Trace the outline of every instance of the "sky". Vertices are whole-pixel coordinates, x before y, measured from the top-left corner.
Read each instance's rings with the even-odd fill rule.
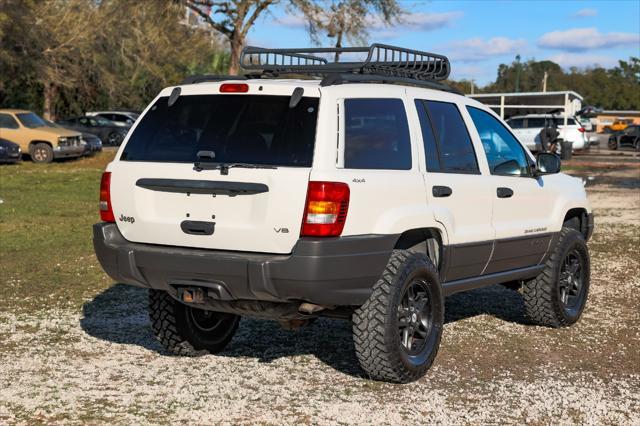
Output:
[[[627,60],[631,56],[640,57],[640,0],[604,1],[536,1],[514,0],[508,1],[400,0],[400,4],[408,13],[402,22],[388,28],[373,20],[368,41],[384,43],[443,54],[451,59],[453,79],[474,79],[477,85],[483,86],[495,80],[499,63],[512,63],[519,53],[522,59],[551,60],[565,68],[574,67],[583,68],[596,65],[611,67],[617,65],[619,59]],[[311,43],[302,18],[282,8],[276,8],[259,20],[249,34],[248,43],[255,46],[274,47],[310,47]],[[325,39],[323,45],[332,46],[331,39]]]

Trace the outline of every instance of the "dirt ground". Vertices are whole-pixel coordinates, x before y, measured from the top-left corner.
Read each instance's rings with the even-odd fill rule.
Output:
[[[54,305],[30,310],[0,309],[0,424],[74,422],[133,424],[145,423],[254,424],[308,423],[327,424],[362,423],[406,424],[429,423],[464,424],[492,423],[573,424],[640,424],[640,167],[604,167],[588,174],[595,177],[587,188],[596,216],[596,230],[590,245],[592,260],[591,294],[581,321],[573,327],[558,330],[529,326],[523,314],[522,300],[517,292],[496,286],[448,297],[444,338],[434,366],[422,380],[408,385],[391,385],[364,378],[353,353],[349,323],[322,319],[300,332],[283,331],[273,322],[246,319],[226,351],[218,356],[182,358],[167,355],[152,336],[146,310],[146,290],[105,282],[98,291],[83,297],[80,309]],[[97,267],[94,256],[77,260]],[[2,289],[8,291],[15,283],[3,282]],[[576,168],[575,175],[588,175]]]

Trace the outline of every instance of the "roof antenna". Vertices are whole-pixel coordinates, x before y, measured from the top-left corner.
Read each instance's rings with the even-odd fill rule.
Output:
[[[301,87],[296,87],[293,92],[291,96],[289,104],[289,108],[292,109],[296,107],[302,98],[304,93],[304,89]]]
[[[172,91],[169,97],[168,102],[168,107],[171,107],[178,99],[181,93],[181,88],[179,87],[175,87]]]

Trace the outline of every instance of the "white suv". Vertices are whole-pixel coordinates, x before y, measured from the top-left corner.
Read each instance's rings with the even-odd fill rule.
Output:
[[[559,138],[572,143],[572,151],[583,150],[589,146],[584,127],[576,117],[568,117],[566,127],[564,124],[564,118],[558,115],[546,114],[530,114],[528,115],[510,117],[506,122],[511,128],[515,136],[527,146],[531,151],[536,152],[541,151],[540,131],[545,127],[545,122],[549,124],[555,123],[560,133]],[[558,146],[559,151],[562,146]]]
[[[521,285],[526,311],[533,322],[554,328],[576,323],[585,305],[589,286],[590,262],[586,243],[593,229],[593,216],[581,181],[560,173],[556,155],[542,153],[536,160],[493,111],[476,101],[457,94],[438,82],[449,74],[448,60],[441,56],[380,45],[359,49],[370,56],[362,62],[329,63],[311,49],[244,49],[242,67],[253,73],[243,77],[200,77],[162,91],[143,113],[103,175],[100,193],[101,223],[94,225],[94,247],[104,270],[118,282],[149,288],[150,315],[154,333],[170,353],[189,355],[220,352],[230,341],[242,315],[271,319],[296,328],[320,316],[352,320],[356,354],[365,372],[372,378],[404,383],[420,378],[432,364],[439,346],[444,324],[444,297],[458,292],[500,283]],[[326,76],[321,80],[284,79],[276,76],[292,72]]]

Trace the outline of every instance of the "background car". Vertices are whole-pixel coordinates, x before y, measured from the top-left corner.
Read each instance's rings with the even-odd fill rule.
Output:
[[[68,129],[52,127],[44,120],[36,114],[30,111],[18,109],[0,109],[0,132],[4,138],[8,139],[18,144],[23,152],[27,152],[33,161],[39,163],[50,163],[54,158],[71,157],[77,157],[83,155],[84,149],[80,133]]]
[[[530,151],[536,152],[541,150],[540,133],[545,126],[545,122],[555,121],[561,138],[566,141],[572,142],[573,151],[586,149],[589,145],[585,134],[585,129],[575,117],[567,117],[567,126],[564,126],[564,118],[560,116],[551,114],[531,114],[527,115],[511,117],[506,121],[513,131],[514,135],[529,148]]]
[[[0,164],[5,163],[15,163],[20,161],[22,152],[19,145],[5,139],[0,138]]]
[[[616,132],[624,130],[631,124],[632,124],[632,120],[622,119],[617,119],[619,120],[615,120],[612,124],[605,126],[603,130],[604,130],[605,133]]]
[[[85,144],[85,148],[84,155],[93,155],[98,152],[102,152],[102,142],[100,138],[90,133],[81,133],[82,140]],[[64,128],[64,126],[45,119],[44,121],[49,125],[53,127]]]
[[[609,149],[614,150],[624,147],[630,147],[640,151],[640,125],[630,125],[623,130],[616,132],[609,137],[608,144]]]
[[[84,154],[90,156],[102,151],[103,147],[102,140],[101,142],[100,138],[92,134],[86,133],[82,133],[82,139],[87,144],[87,148]]]
[[[131,127],[141,114],[139,112],[129,111],[97,111],[95,112],[87,112],[86,115],[89,116],[96,116],[104,118],[109,120],[122,127]]]
[[[102,141],[103,145],[119,146],[122,142],[127,133],[129,127],[125,127],[119,126],[113,122],[104,118],[97,116],[82,116],[58,121],[56,123],[66,128],[68,128],[82,132],[92,134],[98,137]]]

